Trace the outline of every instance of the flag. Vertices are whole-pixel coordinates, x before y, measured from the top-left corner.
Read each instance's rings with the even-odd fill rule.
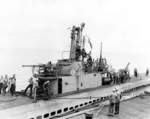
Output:
[[[89,37],[88,38],[88,42],[92,50],[92,44]]]

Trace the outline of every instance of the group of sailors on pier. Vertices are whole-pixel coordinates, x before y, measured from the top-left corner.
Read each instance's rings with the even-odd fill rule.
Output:
[[[110,103],[109,108],[109,115],[112,116],[119,114],[119,110],[121,97],[121,93],[120,93],[118,88],[116,88],[118,87],[114,88],[110,97],[109,102]]]
[[[16,86],[16,77],[14,73],[13,76],[9,77],[7,76],[9,75],[2,76],[4,75],[1,75],[0,80],[0,94],[1,94],[5,95],[7,92],[11,94],[13,96],[15,94]]]

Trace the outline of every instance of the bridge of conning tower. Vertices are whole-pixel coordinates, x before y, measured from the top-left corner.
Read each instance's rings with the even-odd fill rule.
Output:
[[[92,45],[91,41],[90,40],[86,35],[86,38],[83,34],[83,30],[85,27],[85,23],[83,23],[79,26],[72,26],[71,31],[71,43],[70,52],[70,56],[67,62],[66,60],[64,63],[69,62],[73,63],[74,62],[82,62],[83,68],[84,71],[87,72],[93,72],[98,71],[102,72],[107,70],[108,68],[107,62],[105,58],[102,58],[102,44],[101,42],[100,58],[98,58],[95,60],[91,57]],[[91,51],[87,53],[85,49],[85,43],[87,39],[88,41],[88,42],[91,48]]]

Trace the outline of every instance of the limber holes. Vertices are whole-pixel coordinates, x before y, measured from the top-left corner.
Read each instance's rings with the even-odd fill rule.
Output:
[[[48,118],[49,117],[49,113],[45,113],[47,114],[44,114],[44,118]]]

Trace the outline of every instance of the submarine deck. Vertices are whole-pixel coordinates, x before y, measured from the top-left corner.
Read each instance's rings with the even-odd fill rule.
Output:
[[[24,105],[32,104],[33,103],[33,99],[31,99],[26,96],[22,96],[20,95],[16,97],[17,96],[11,96],[8,94],[7,93],[4,97],[4,95],[0,95],[0,110],[16,107]],[[51,103],[54,104],[56,104],[56,101],[60,103],[63,103],[63,100],[65,100],[65,98],[68,98],[68,101],[69,99],[71,103],[72,97],[76,98],[85,96],[90,97],[93,93],[96,97],[96,94],[100,95],[98,96],[102,95],[106,95],[108,91],[109,94],[110,90],[114,89],[113,88],[113,86],[103,86],[101,87],[93,90],[87,89],[86,91],[77,93],[71,95],[65,96],[61,99],[61,97],[58,97],[60,98],[53,100],[55,99],[51,99]],[[144,79],[146,78],[143,76],[138,77],[140,78],[136,78],[132,77],[130,81],[128,83],[122,84],[120,85],[126,85],[130,83],[133,83],[139,80]],[[101,93],[99,93],[99,91],[101,88]],[[38,101],[39,102],[42,100]],[[147,78],[149,78],[148,76]]]

